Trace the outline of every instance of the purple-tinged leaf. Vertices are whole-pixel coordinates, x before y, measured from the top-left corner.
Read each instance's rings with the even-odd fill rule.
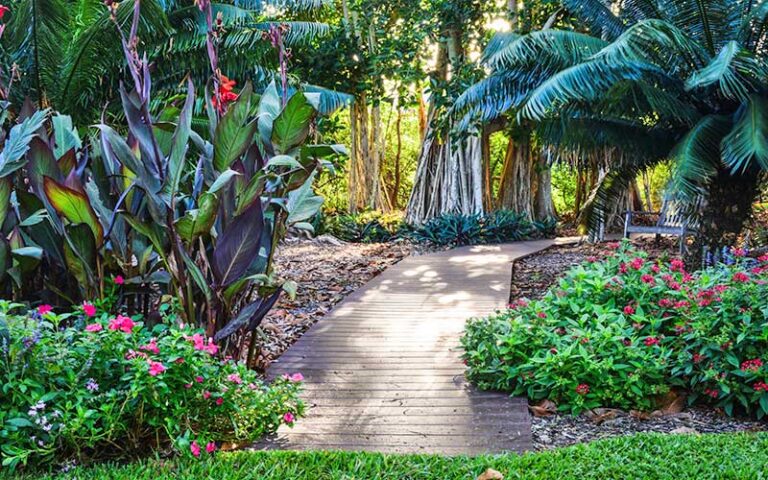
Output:
[[[241,278],[253,261],[259,254],[264,223],[261,200],[257,200],[240,215],[230,222],[219,237],[213,253],[213,271],[219,286],[225,287]]]

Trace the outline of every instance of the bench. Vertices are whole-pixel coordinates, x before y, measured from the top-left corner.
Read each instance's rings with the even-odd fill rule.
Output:
[[[657,240],[663,235],[680,236],[680,253],[684,254],[685,242],[687,235],[696,233],[698,225],[694,218],[690,215],[691,210],[685,208],[685,204],[674,198],[665,196],[662,203],[660,212],[626,211],[625,218],[624,237],[627,238],[633,233],[648,234],[655,234]],[[634,221],[637,217],[643,215],[658,215],[658,221],[653,225],[636,225]],[[700,208],[702,199],[698,198],[695,202],[693,211],[697,211]]]

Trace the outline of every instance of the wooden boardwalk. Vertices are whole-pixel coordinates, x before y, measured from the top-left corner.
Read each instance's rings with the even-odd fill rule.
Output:
[[[466,247],[439,253],[406,258],[350,296],[312,328],[271,367],[269,375],[300,372],[305,376],[308,414],[292,428],[282,427],[275,437],[259,444],[259,448],[344,450],[364,450],[393,453],[481,454],[531,449],[531,429],[526,399],[510,398],[507,394],[475,391],[464,379],[464,366],[460,360],[459,337],[468,318],[487,314],[507,304],[511,275],[511,261],[550,246],[557,241],[544,240],[493,246]]]

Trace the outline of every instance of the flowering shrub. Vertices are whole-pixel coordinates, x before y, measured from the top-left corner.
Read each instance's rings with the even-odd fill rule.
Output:
[[[469,378],[482,388],[506,390],[518,395],[527,395],[532,401],[547,399],[555,401],[562,410],[576,412],[600,406],[652,410],[671,388],[686,390],[690,402],[706,403],[722,408],[731,416],[734,412],[753,414],[761,418],[768,413],[768,273],[768,258],[749,260],[736,251],[737,259],[690,275],[681,260],[653,262],[628,244],[615,244],[616,252],[603,262],[589,262],[574,268],[539,301],[519,300],[506,311],[468,323],[463,341]]]
[[[10,311],[19,311],[20,305],[3,302],[0,306],[0,453],[3,467],[69,461],[82,462],[97,454],[101,458],[137,453],[147,448],[172,448],[180,453],[197,457],[213,453],[221,443],[251,441],[276,430],[281,424],[292,424],[304,411],[298,396],[302,376],[297,374],[266,384],[241,363],[218,358],[216,345],[191,328],[168,327],[165,323],[148,330],[139,319],[80,310],[77,314],[56,315],[47,305],[27,314],[12,315]],[[64,328],[58,326],[65,320],[75,326]]]

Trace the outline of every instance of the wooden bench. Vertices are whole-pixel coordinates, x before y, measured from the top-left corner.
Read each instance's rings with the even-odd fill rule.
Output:
[[[684,253],[685,243],[687,235],[696,233],[698,226],[697,222],[691,218],[690,211],[685,209],[683,203],[671,197],[664,197],[660,212],[626,211],[625,218],[624,237],[627,238],[633,233],[650,234],[655,234],[658,241],[661,235],[671,235],[680,237],[680,254]],[[638,225],[634,224],[634,220],[641,215],[658,215],[658,221],[653,225]],[[695,201],[694,211],[698,210],[701,204],[701,197]]]

